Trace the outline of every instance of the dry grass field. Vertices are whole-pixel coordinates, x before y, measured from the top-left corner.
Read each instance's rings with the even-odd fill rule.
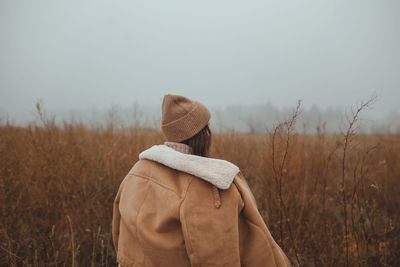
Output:
[[[295,114],[292,119],[282,123],[267,134],[214,133],[211,156],[228,160],[239,166],[253,191],[260,211],[273,236],[296,266],[400,266],[400,135],[357,135],[355,124],[351,125],[351,119],[343,134],[325,134],[321,128],[313,136],[294,132]],[[138,158],[139,153],[152,145],[162,143],[163,137],[159,131],[147,129],[119,128],[110,123],[107,128],[89,128],[78,123],[66,123],[62,126],[56,126],[52,120],[42,119],[41,123],[19,127],[4,122],[0,127],[0,266],[115,266],[115,255],[112,243],[111,232],[112,202],[121,181]]]

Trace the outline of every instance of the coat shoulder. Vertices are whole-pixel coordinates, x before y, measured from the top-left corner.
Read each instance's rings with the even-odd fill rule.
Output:
[[[122,184],[125,180],[138,179],[143,179],[149,181],[153,186],[162,188],[173,191],[181,198],[183,197],[186,190],[190,182],[193,178],[191,175],[175,170],[160,163],[153,161],[145,159],[139,159],[134,165],[126,176]]]

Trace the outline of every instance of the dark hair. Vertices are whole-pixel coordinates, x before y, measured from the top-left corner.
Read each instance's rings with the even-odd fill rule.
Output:
[[[192,148],[194,156],[195,155],[201,156],[205,157],[208,156],[209,151],[211,144],[211,138],[212,136],[211,131],[208,125],[206,125],[202,130],[192,137],[186,140],[185,140],[181,142],[188,145]]]

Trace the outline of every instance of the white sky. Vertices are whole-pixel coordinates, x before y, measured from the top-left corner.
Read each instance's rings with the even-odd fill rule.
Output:
[[[307,106],[349,106],[374,94],[379,96],[372,114],[382,116],[394,111],[399,111],[400,83],[400,0],[315,0],[237,1],[229,0],[175,1],[89,0],[69,1],[42,0],[34,1],[0,0],[0,109],[11,115],[31,111],[37,99],[43,99],[45,107],[52,109],[99,107],[109,107],[113,104],[132,106],[135,101],[144,104],[160,104],[164,93],[178,93],[200,101],[211,107],[241,103],[248,105],[269,102],[280,107],[295,105],[298,98]]]

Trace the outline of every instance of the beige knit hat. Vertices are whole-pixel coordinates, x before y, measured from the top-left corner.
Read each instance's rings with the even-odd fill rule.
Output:
[[[164,96],[162,107],[162,125],[161,127],[164,134],[168,141],[175,142],[181,142],[194,136],[206,126],[210,119],[211,115],[208,109],[200,103],[179,95],[172,95],[168,94]]]

